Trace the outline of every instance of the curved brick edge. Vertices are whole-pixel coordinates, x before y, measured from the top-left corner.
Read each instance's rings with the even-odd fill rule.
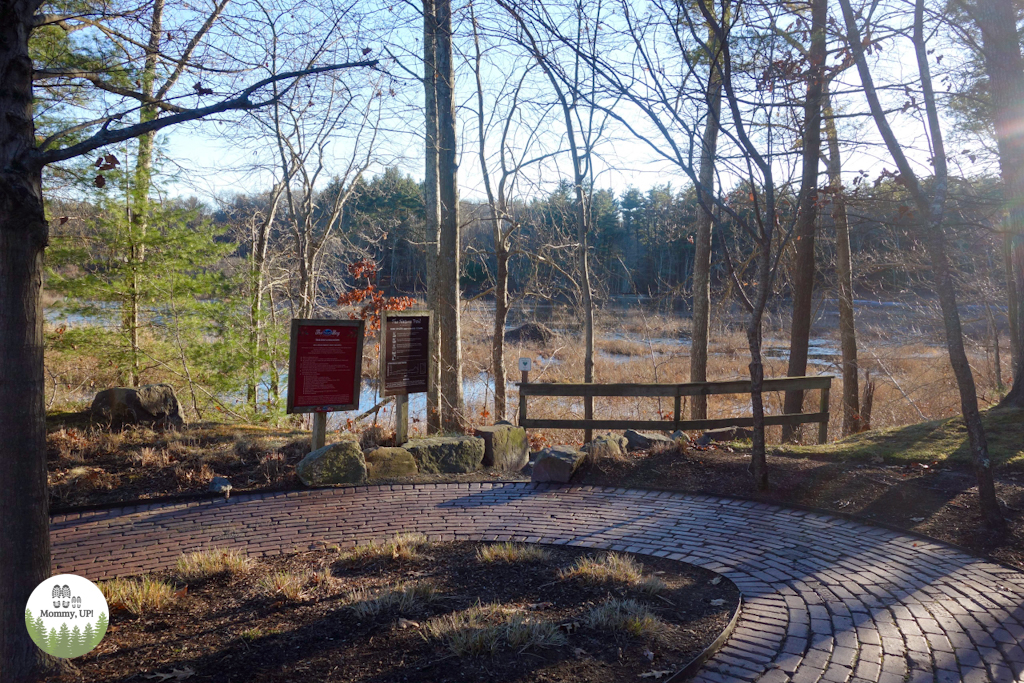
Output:
[[[731,619],[720,635],[706,648],[691,661],[665,681],[665,683],[681,683],[690,679],[695,676],[701,667],[706,662],[722,648],[731,636],[738,622],[742,609],[743,601],[741,593],[738,600]]]
[[[697,674],[696,681],[752,681],[814,683],[820,681],[902,683],[908,681],[1024,681],[1024,574],[962,553],[943,544],[822,514],[714,496],[594,487],[557,487],[549,485],[473,483],[469,484],[384,486],[240,496],[226,501],[148,506],[54,517],[52,527],[54,570],[79,573],[94,579],[171,567],[178,553],[211,546],[236,547],[253,554],[276,554],[329,542],[347,546],[404,531],[420,531],[437,540],[504,540],[564,544],[653,555],[689,562],[721,573],[736,583],[744,597],[744,608],[730,640]]]

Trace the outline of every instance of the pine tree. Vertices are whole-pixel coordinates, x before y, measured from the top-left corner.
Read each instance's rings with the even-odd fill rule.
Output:
[[[55,628],[51,628],[48,635],[47,640],[47,653],[53,654],[58,646],[58,634]]]
[[[82,633],[83,650],[82,654],[83,654],[93,649],[97,643],[96,634],[91,623],[86,622],[85,626]]]
[[[37,621],[33,617],[30,609],[26,608],[25,620],[27,629],[32,640],[38,645],[45,641],[45,633],[40,632]]]
[[[71,633],[65,621],[61,626],[54,650],[55,657],[68,658],[71,656],[71,640],[70,642]]]
[[[99,643],[105,634],[108,626],[108,621],[106,613],[101,613],[97,621],[97,623],[93,638],[93,647],[99,644]]]
[[[84,646],[85,644],[82,637],[82,633],[78,625],[75,625],[71,632],[69,644],[69,657],[77,657],[83,654],[87,651]]]

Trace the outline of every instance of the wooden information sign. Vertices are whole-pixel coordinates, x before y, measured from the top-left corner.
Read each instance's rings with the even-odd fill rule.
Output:
[[[407,438],[408,426],[408,394],[427,392],[430,380],[430,343],[433,321],[431,311],[406,312],[383,312],[381,324],[380,364],[381,396],[397,396],[396,439],[400,445]]]

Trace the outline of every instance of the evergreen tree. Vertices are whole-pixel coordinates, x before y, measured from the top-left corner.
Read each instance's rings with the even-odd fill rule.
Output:
[[[91,623],[86,622],[82,634],[83,654],[93,649],[97,645],[96,634]]]
[[[61,626],[54,650],[55,656],[63,658],[71,658],[71,633],[65,621]]]
[[[37,645],[39,645],[45,641],[45,634],[40,632],[37,620],[33,618],[31,611],[26,607],[25,622],[30,636]]]
[[[78,657],[86,652],[84,639],[83,641],[82,633],[78,625],[75,625],[71,632],[69,644],[69,657]]]
[[[105,613],[101,613],[97,621],[96,629],[95,629],[93,637],[93,647],[95,647],[105,635],[108,625],[107,615]]]
[[[48,652],[52,653],[55,652],[59,642],[58,639],[58,634],[55,628],[51,628],[48,636],[46,640],[48,648]]]

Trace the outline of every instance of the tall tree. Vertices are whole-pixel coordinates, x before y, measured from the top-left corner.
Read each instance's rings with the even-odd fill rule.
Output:
[[[424,75],[423,80],[425,95],[425,162],[424,185],[425,236],[428,307],[434,311],[435,319],[430,341],[431,368],[426,401],[428,432],[433,433],[441,430],[441,370],[442,358],[440,324],[440,296],[438,266],[440,217],[439,180],[438,113],[437,94],[439,73],[437,65],[438,35],[436,0],[423,0],[424,43]]]
[[[169,126],[233,110],[253,109],[273,103],[273,96],[265,96],[267,85],[277,81],[292,81],[308,72],[376,65],[376,59],[327,65],[264,79],[220,98],[213,104],[179,109],[152,121],[122,125],[128,110],[112,107],[96,120],[75,125],[75,135],[56,133],[41,141],[36,138],[33,114],[33,65],[28,48],[33,29],[61,19],[39,13],[42,0],[5,0],[0,3],[0,235],[0,521],[0,549],[5,559],[0,569],[0,682],[20,682],[32,678],[44,662],[24,627],[24,606],[36,585],[50,575],[49,527],[46,470],[42,299],[43,254],[49,238],[43,199],[43,169],[49,164],[71,159]],[[104,5],[89,20],[98,24],[113,16],[104,14]],[[71,141],[66,147],[54,146],[58,140]]]
[[[807,87],[804,106],[802,157],[801,201],[795,226],[796,252],[794,267],[792,312],[789,355],[787,374],[790,378],[806,375],[812,314],[814,282],[816,273],[815,254],[815,237],[818,215],[818,181],[820,158],[822,97],[825,78],[827,0],[811,0],[811,38],[810,47],[806,54],[807,64]],[[785,391],[784,412],[789,414],[803,412],[804,390]],[[799,432],[791,425],[783,425],[783,441],[792,440]]]
[[[946,156],[935,94],[931,79],[925,35],[924,0],[915,0],[912,33],[912,41],[922,88],[921,93],[926,115],[926,133],[931,147],[934,178],[930,195],[921,184],[888,120],[874,84],[874,78],[866,59],[865,44],[850,0],[839,0],[847,32],[848,40],[875,124],[897,166],[901,183],[910,193],[916,209],[915,221],[930,257],[934,281],[941,308],[949,357],[960,395],[961,408],[978,485],[980,506],[985,524],[998,530],[1006,525],[996,498],[987,441],[980,415],[975,382],[966,353],[951,264],[948,257],[943,224],[948,188],[948,173]]]
[[[1006,274],[1009,297],[1009,311],[1014,369],[1012,386],[1000,405],[1024,408],[1024,298],[1024,179],[1024,128],[1020,125],[1024,117],[1024,59],[1021,54],[1020,34],[1017,29],[1017,9],[1013,2],[1006,0],[977,0],[974,4],[961,3],[972,17],[982,33],[984,59],[991,100],[1006,212],[1004,227]]]

